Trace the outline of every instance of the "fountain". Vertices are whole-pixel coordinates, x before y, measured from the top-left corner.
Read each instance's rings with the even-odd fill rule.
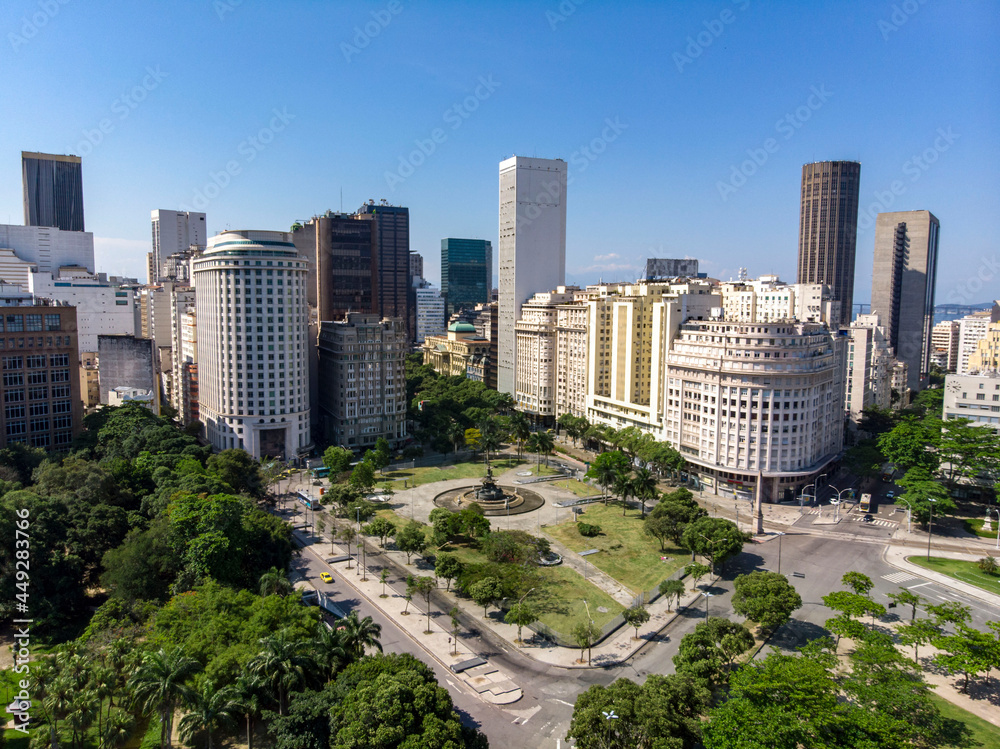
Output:
[[[494,479],[491,466],[487,464],[486,474],[478,486],[458,488],[446,491],[436,497],[434,501],[436,505],[456,512],[472,504],[478,505],[486,516],[515,515],[534,510],[544,504],[544,500],[535,492],[521,488],[501,487]]]

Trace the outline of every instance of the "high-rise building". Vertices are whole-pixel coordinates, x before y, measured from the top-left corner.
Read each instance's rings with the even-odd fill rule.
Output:
[[[546,428],[552,427],[557,416],[556,409],[557,352],[557,306],[571,301],[579,288],[562,286],[552,291],[535,293],[521,308],[521,313],[516,325],[516,348],[515,407],[530,418],[534,424]]]
[[[586,299],[582,297],[556,306],[556,350],[555,413],[556,419],[567,413],[581,418],[586,415],[587,375],[588,305]]]
[[[416,252],[410,252],[410,274],[411,280],[415,278],[423,278],[424,274],[423,256]]]
[[[192,262],[197,312],[197,351],[200,419],[204,422],[206,439],[217,449],[242,448],[257,458],[300,459],[311,451],[308,372],[308,313],[306,301],[306,263],[298,255],[290,234],[282,231],[227,231],[209,239],[206,251]]]
[[[560,159],[541,159],[515,156],[499,163],[499,292],[498,390],[513,395],[515,388],[516,356],[516,340],[515,325],[520,315],[520,307],[535,293],[565,285],[567,163]]]
[[[100,392],[100,402],[105,405],[109,405],[114,397],[113,393],[121,389],[133,389],[152,394],[152,411],[159,414],[160,395],[156,364],[156,352],[153,340],[136,337],[132,335],[98,335],[97,342],[98,373]]]
[[[855,319],[847,330],[849,340],[847,356],[845,389],[845,412],[850,422],[855,426],[860,424],[864,409],[874,406],[885,410],[892,406],[891,387],[892,352],[878,316],[871,314],[861,314]]]
[[[723,297],[725,319],[734,321],[755,322],[767,322],[789,320],[804,322],[823,322],[835,329],[840,322],[839,315],[842,307],[833,297],[829,286],[822,284],[784,284],[777,276],[765,275],[757,279],[722,283],[720,287]]]
[[[841,307],[839,318],[841,324],[849,326],[852,317],[860,175],[860,163],[852,161],[826,161],[802,165],[802,172],[797,283],[829,285]]]
[[[445,302],[440,290],[434,287],[421,278],[417,278],[415,291],[416,303],[416,340],[422,343],[428,336],[442,335],[445,331]]]
[[[488,303],[492,284],[493,250],[490,240],[452,238],[441,239],[441,289],[446,298],[447,314],[450,315],[459,310],[473,308],[478,304]]]
[[[933,327],[931,335],[931,363],[948,372],[955,372],[958,364],[960,324],[957,320],[941,321]]]
[[[350,313],[342,320],[321,323],[319,338],[319,406],[322,429],[328,443],[359,451],[373,446],[379,438],[385,438],[394,448],[407,438],[406,419],[407,402],[405,376],[405,358],[409,349],[409,340],[402,320],[398,318],[381,318],[377,315]]]
[[[206,221],[206,213],[188,212],[159,209],[151,211],[153,267],[158,278],[149,280],[154,283],[162,277],[164,261],[171,255],[187,252],[193,247],[205,247],[207,234]]]
[[[967,374],[970,370],[970,359],[976,351],[980,340],[985,338],[992,323],[1000,322],[1000,300],[996,300],[990,309],[975,312],[959,319],[959,344],[956,374]]]
[[[377,266],[376,311],[382,318],[400,317],[404,322],[408,334],[413,341],[416,332],[414,291],[410,278],[409,212],[408,207],[394,206],[383,200],[378,204],[371,200],[356,211],[359,216],[372,216],[377,226]]]
[[[85,231],[82,180],[82,162],[79,156],[22,152],[22,165],[24,220],[26,227],[54,227],[63,231],[80,232]]]
[[[16,298],[2,298],[0,302],[3,314],[0,342],[3,377],[0,383],[0,395],[4,403],[0,421],[0,447],[17,442],[44,449],[66,450],[82,428],[82,398],[75,308],[61,305],[43,305]]]
[[[9,225],[0,225],[0,248],[10,249],[20,261],[33,264],[36,271],[58,274],[60,268],[66,266],[75,266],[84,268],[91,272],[95,272],[93,233],[87,232],[64,231],[57,228]],[[3,278],[10,283],[23,283],[19,278]]]
[[[293,232],[293,240],[300,255],[307,262],[308,272],[307,303],[317,308],[317,320],[322,321],[342,320],[348,312],[377,313],[379,280],[378,271],[378,227],[372,217],[328,211],[301,225],[295,225]]]
[[[907,363],[909,381],[908,387],[915,392],[926,386],[930,367],[931,333],[933,322],[934,293],[940,226],[938,220],[928,211],[879,213],[876,220],[871,313],[879,315],[897,360]]]

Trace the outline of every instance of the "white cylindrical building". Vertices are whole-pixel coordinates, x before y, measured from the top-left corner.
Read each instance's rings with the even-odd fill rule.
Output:
[[[257,458],[303,459],[311,449],[308,377],[308,315],[306,301],[306,262],[299,257],[288,232],[227,231],[209,239],[205,253],[193,261],[197,316],[197,341],[200,415],[207,440],[217,449],[242,448]]]

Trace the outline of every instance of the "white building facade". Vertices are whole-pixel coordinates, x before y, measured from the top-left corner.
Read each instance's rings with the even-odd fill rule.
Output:
[[[445,331],[445,301],[439,289],[420,279],[415,279],[416,319],[416,340],[421,343],[429,336],[443,335]]]
[[[991,323],[1000,321],[1000,303],[994,303],[992,309],[973,313],[964,317],[959,320],[959,335],[958,358],[956,374],[969,374],[969,358],[976,350],[980,340],[985,339]]]
[[[891,404],[892,354],[884,329],[880,326],[878,315],[862,314],[856,318],[848,329],[848,348],[846,357],[845,412],[850,422],[855,426],[859,424],[864,410],[869,407],[889,408]]]
[[[197,315],[197,349],[200,414],[207,440],[217,449],[242,448],[257,458],[302,459],[311,451],[308,375],[308,313],[306,303],[306,262],[298,257],[290,234],[282,231],[227,231],[210,239],[205,253],[193,262]]]
[[[1000,372],[987,372],[979,374],[948,374],[945,379],[943,405],[943,416],[944,420],[955,419],[967,419],[977,424],[989,426],[995,430],[1000,431]]]
[[[0,248],[11,249],[20,260],[33,264],[37,271],[58,275],[60,268],[66,266],[78,266],[94,274],[95,268],[93,234],[89,232],[63,231],[53,227],[4,225],[0,224]]]
[[[556,370],[555,393],[555,415],[557,419],[567,413],[579,417],[585,417],[587,398],[588,306],[584,297],[576,300],[556,306]]]
[[[535,293],[554,289],[565,284],[566,206],[567,166],[566,161],[515,156],[499,163],[499,278],[498,367],[497,386],[499,391],[513,395],[515,391],[516,361],[516,323],[520,316],[521,306]]]
[[[535,293],[521,308],[521,315],[515,326],[516,340],[515,408],[525,414],[537,424],[547,428],[553,425],[556,415],[556,353],[557,305],[570,301],[578,288],[562,286],[553,291]]]
[[[64,269],[63,274],[54,278],[51,273],[40,271],[29,275],[29,291],[36,296],[56,300],[77,308],[78,339],[81,352],[97,352],[99,335],[137,335],[136,324],[135,289],[111,284],[81,269]]]
[[[163,273],[163,263],[169,256],[188,251],[191,246],[204,247],[206,243],[206,213],[188,212],[158,209],[151,211],[152,247],[152,267],[158,277],[149,279],[151,283],[155,283]]]

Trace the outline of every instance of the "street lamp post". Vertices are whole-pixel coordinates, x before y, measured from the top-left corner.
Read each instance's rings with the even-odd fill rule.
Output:
[[[992,511],[997,513],[997,522],[998,526],[997,531],[997,537],[996,548],[1000,550],[1000,509],[991,510],[993,509],[987,507],[987,514]]]
[[[839,508],[843,501],[843,493],[847,492],[852,490],[852,487],[847,487],[842,490],[837,490],[835,486],[833,488],[837,493],[837,501],[835,519],[837,521],[839,521]]]
[[[930,513],[928,531],[927,556],[927,560],[929,563],[930,557],[931,541],[933,526],[933,507],[937,500],[928,497],[928,502],[932,503],[930,507]]]
[[[708,591],[702,591],[705,598],[706,606],[706,621],[709,617],[709,600],[714,594]]]
[[[902,501],[907,507],[907,533],[910,534],[911,530],[912,506],[911,501],[904,499],[901,496],[897,501]]]
[[[779,541],[778,552],[777,573],[780,575],[781,565],[782,540],[785,533],[783,532],[778,532]]]
[[[734,505],[736,516],[736,524],[738,530],[739,528],[739,502],[736,500],[734,500]]]
[[[809,497],[814,498],[815,494],[811,495],[807,494],[805,491],[811,487],[815,490],[816,485],[814,482],[813,484],[805,485],[800,492],[800,498],[799,496],[800,506],[800,515],[804,509],[804,498]]]

